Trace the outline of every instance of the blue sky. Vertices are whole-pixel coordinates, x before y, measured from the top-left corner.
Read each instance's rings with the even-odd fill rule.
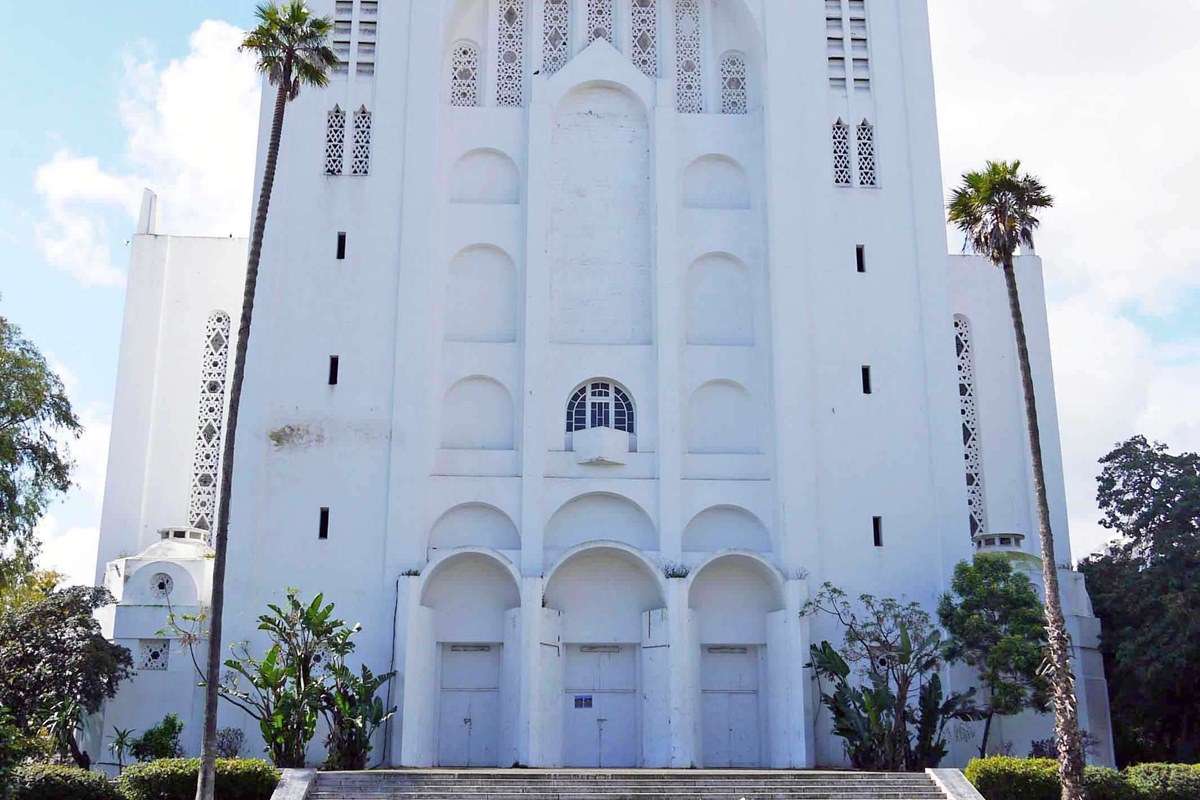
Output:
[[[1038,252],[1046,259],[1048,296],[1073,539],[1077,556],[1102,542],[1094,503],[1095,462],[1114,442],[1140,431],[1180,448],[1200,449],[1200,207],[1193,188],[1200,183],[1200,95],[1181,85],[1200,74],[1200,2],[1137,4],[1121,0],[930,0],[944,173],[948,181],[986,158],[1019,157],[1048,183],[1060,202],[1046,217]],[[0,312],[22,327],[61,371],[88,431],[75,448],[79,485],[42,524],[46,562],[78,580],[90,580],[98,525],[123,301],[122,281],[140,188],[148,184],[160,192],[164,231],[178,233],[244,233],[249,206],[257,87],[246,60],[236,54],[237,28],[250,24],[254,4],[241,0],[65,0],[51,24],[14,0],[0,0],[9,31],[0,58],[7,81],[0,144]]]

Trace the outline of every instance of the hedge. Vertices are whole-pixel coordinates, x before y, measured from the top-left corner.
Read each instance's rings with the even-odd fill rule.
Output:
[[[123,800],[118,788],[103,775],[74,767],[46,764],[27,764],[16,767],[12,775],[11,800]]]
[[[1200,765],[1144,764],[1129,768],[1123,772],[1108,768],[1089,766],[1085,768],[1084,785],[1087,800],[1197,800],[1200,796]],[[1050,759],[998,757],[972,759],[964,772],[967,778],[987,800],[1058,800],[1060,796],[1057,761]]]
[[[126,800],[194,800],[200,761],[194,759],[166,759],[129,766],[120,778],[120,786]],[[280,778],[280,772],[265,761],[245,759],[218,759],[216,763],[216,795],[223,800],[269,800]]]

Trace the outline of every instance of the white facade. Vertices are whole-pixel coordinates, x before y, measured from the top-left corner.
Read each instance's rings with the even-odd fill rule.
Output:
[[[808,766],[842,762],[805,664],[810,642],[841,637],[829,621],[798,614],[813,589],[828,580],[850,592],[909,597],[932,608],[958,562],[973,555],[972,532],[1022,532],[1028,553],[1038,550],[1014,349],[1000,273],[976,258],[947,257],[926,11],[917,0],[380,0],[313,3],[336,19],[335,47],[346,60],[327,89],[305,91],[288,109],[258,291],[237,445],[225,638],[260,642],[255,617],[288,587],[326,594],[343,618],[364,623],[357,654],[375,670],[398,669],[391,696],[401,709],[377,750],[391,765]],[[192,496],[198,377],[196,349],[216,308],[237,320],[244,241],[213,257],[203,292],[184,280],[196,267],[161,250],[178,240],[139,236],[130,281],[100,557],[128,588],[157,573],[126,557],[158,542],[158,528],[196,524]],[[1039,259],[1028,256],[1018,265],[1033,353],[1058,553],[1070,556]],[[1094,624],[1082,585],[1075,583],[1085,717],[1109,747]],[[974,452],[963,450],[955,316],[972,341]],[[142,686],[140,675],[105,714],[104,728],[149,725],[165,712],[159,702],[121,704]],[[1003,727],[1017,751],[1051,730],[1044,718]],[[964,457],[981,471],[969,506]],[[255,726],[225,707],[222,724]],[[953,760],[964,762],[972,745],[956,741]],[[180,695],[197,691],[181,672]]]

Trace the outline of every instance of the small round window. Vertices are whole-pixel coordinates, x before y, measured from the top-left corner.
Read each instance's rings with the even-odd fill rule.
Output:
[[[173,589],[173,578],[169,575],[165,573],[156,573],[151,580],[151,589],[154,596],[161,598],[165,598],[169,597]]]

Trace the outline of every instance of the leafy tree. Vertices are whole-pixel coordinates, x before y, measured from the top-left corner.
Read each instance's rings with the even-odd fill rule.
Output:
[[[1018,247],[1033,248],[1033,232],[1041,225],[1037,213],[1053,205],[1053,199],[1041,182],[1029,174],[1022,174],[1020,162],[988,161],[983,170],[964,174],[961,185],[952,192],[948,205],[948,219],[966,235],[964,246],[987,258],[1003,272],[1016,344],[1030,452],[1046,600],[1044,607],[1048,639],[1048,672],[1053,698],[1057,735],[1061,746],[1059,758],[1063,800],[1084,800],[1082,747],[1079,735],[1078,712],[1070,661],[1070,644],[1061,603],[1054,544],[1047,499],[1037,406],[1024,323],[1013,259]]]
[[[70,489],[72,464],[63,439],[77,437],[81,430],[62,383],[33,344],[22,336],[18,328],[0,315],[0,587],[29,571],[38,548],[33,529],[55,496]]]
[[[44,599],[51,594],[62,580],[63,576],[57,572],[41,570],[33,570],[10,576],[7,582],[0,580],[0,617],[13,610]]]
[[[804,613],[825,613],[837,619],[844,629],[844,646],[840,652],[828,642],[810,646],[811,665],[820,679],[832,681],[833,693],[822,692],[822,700],[833,716],[834,734],[844,739],[848,757],[856,768],[887,771],[918,770],[937,766],[947,753],[943,730],[950,719],[973,720],[981,716],[971,703],[975,690],[944,696],[938,671],[943,664],[943,639],[927,613],[915,603],[903,604],[891,598],[878,599],[866,593],[858,598],[863,610],[861,617],[843,591],[827,583],[805,607]]]
[[[140,762],[146,762],[162,759],[179,758],[184,755],[181,743],[181,736],[184,725],[176,714],[167,714],[162,721],[146,730],[142,735],[131,742],[129,746],[129,753]]]
[[[335,655],[328,668],[331,683],[325,694],[322,709],[329,731],[326,743],[328,754],[325,768],[332,770],[365,770],[372,748],[371,740],[376,731],[395,714],[396,706],[387,711],[378,693],[394,676],[395,672],[376,675],[364,664],[357,674],[345,664],[345,654]]]
[[[124,729],[114,726],[113,731],[113,735],[110,740],[109,747],[110,752],[116,760],[118,768],[118,774],[124,770],[126,757],[130,752],[133,742],[134,729]]]
[[[1103,551],[1084,560],[1079,567],[1085,576],[1095,613],[1102,620],[1101,647],[1108,683],[1118,761],[1125,763],[1156,760],[1190,762],[1200,760],[1200,639],[1200,505],[1200,454],[1189,452],[1171,454],[1166,446],[1136,435],[1101,458],[1102,471],[1098,479],[1098,504],[1104,516],[1100,524],[1121,536]]]
[[[1039,673],[1046,645],[1043,611],[1035,589],[1026,575],[1013,570],[1008,559],[1002,554],[979,554],[972,563],[960,562],[956,567],[950,592],[941,597],[938,609],[939,621],[949,635],[943,651],[948,661],[965,663],[976,669],[986,694],[984,729],[979,751],[981,758],[986,757],[991,725],[995,716],[1015,715],[1030,707],[1044,713],[1048,707],[1048,686]]]
[[[262,180],[251,237],[222,454],[211,600],[212,617],[207,658],[207,674],[216,675],[220,668],[225,569],[236,434],[264,235],[273,188],[287,103],[298,96],[302,86],[322,87],[328,84],[328,70],[337,63],[336,53],[327,45],[333,23],[326,17],[315,17],[302,0],[289,0],[281,5],[274,3],[259,5],[256,11],[258,25],[246,35],[240,49],[255,54],[259,71],[266,75],[277,90]],[[215,772],[218,694],[216,680],[207,685],[201,763],[197,786],[197,800],[214,800]]]
[[[0,618],[0,704],[8,709],[17,728],[30,737],[45,727],[51,727],[61,753],[70,756],[80,767],[90,766],[90,755],[79,750],[74,736],[84,715],[97,712],[104,700],[114,697],[120,684],[132,671],[132,659],[128,650],[105,639],[93,614],[96,610],[115,602],[108,590],[97,587],[74,587],[51,593],[46,599],[29,604]]]

